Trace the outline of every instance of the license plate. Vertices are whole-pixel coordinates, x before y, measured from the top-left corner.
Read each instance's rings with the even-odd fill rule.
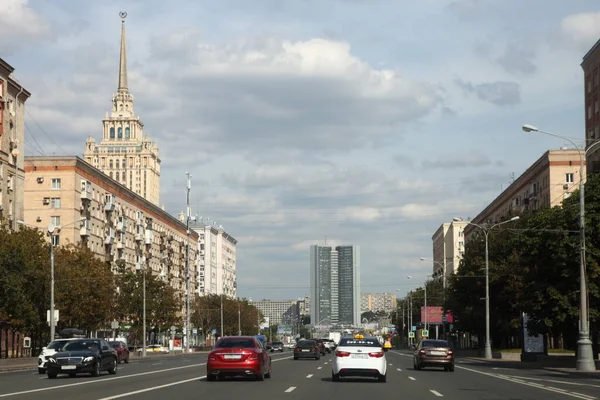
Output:
[[[233,354],[234,355],[228,354],[230,355],[224,355],[224,359],[230,360],[241,359],[241,355]]]
[[[368,359],[368,355],[366,354],[352,354],[351,357],[357,359]]]
[[[311,350],[307,349],[302,349],[302,352],[308,352]]]
[[[446,354],[445,352],[441,351],[431,351],[431,355],[440,356],[445,356]]]
[[[64,370],[75,370],[76,368],[76,366],[74,365],[65,365],[61,367],[63,371]]]

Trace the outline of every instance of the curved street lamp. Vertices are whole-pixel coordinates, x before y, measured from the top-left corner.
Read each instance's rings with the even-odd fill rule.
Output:
[[[468,221],[468,225],[472,225],[480,229],[484,233],[485,241],[485,342],[484,355],[486,359],[492,359],[492,354],[490,334],[490,306],[489,283],[489,248],[488,250],[489,235],[490,231],[499,226],[519,219],[519,216],[515,216],[508,220],[487,227]],[[461,220],[458,218],[454,218],[455,221]]]
[[[589,314],[587,301],[586,258],[585,219],[585,191],[584,180],[585,176],[583,169],[586,154],[593,148],[600,143],[600,140],[593,143],[584,151],[571,140],[567,137],[541,130],[534,126],[525,124],[522,128],[524,132],[537,132],[562,139],[571,143],[579,153],[580,160],[579,173],[579,199],[580,207],[579,214],[580,236],[580,320],[577,357],[576,364],[576,369],[583,371],[592,371],[596,370],[593,354],[592,340],[590,340],[589,323]]]

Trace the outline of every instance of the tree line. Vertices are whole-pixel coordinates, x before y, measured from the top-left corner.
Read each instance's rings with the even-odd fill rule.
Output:
[[[55,332],[65,328],[78,328],[90,334],[99,330],[111,330],[111,321],[115,320],[130,333],[130,337],[141,342],[142,335],[143,297],[144,279],[146,288],[146,318],[147,332],[163,333],[175,325],[180,331],[184,324],[183,310],[185,297],[175,291],[168,283],[153,275],[149,271],[145,274],[124,269],[122,263],[116,265],[118,273],[114,272],[110,264],[97,258],[85,244],[68,244],[54,248],[55,309],[60,311]],[[39,349],[50,341],[47,314],[50,303],[50,246],[41,231],[24,226],[16,230],[9,229],[7,223],[0,223],[0,328],[4,333],[4,342],[0,344],[0,357],[7,357],[9,349],[20,347],[19,343],[8,343],[9,331],[14,341],[16,331],[31,337],[33,349]],[[237,334],[239,309],[243,333],[252,334],[264,317],[248,301],[224,298],[224,326],[226,334]],[[191,324],[199,329],[200,333],[208,333],[215,329],[220,333],[220,296],[209,296],[201,297],[196,295],[191,302]]]

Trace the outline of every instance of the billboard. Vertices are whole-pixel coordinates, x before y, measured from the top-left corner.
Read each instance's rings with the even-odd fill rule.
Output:
[[[451,311],[447,312],[445,316],[446,316],[446,321],[443,321],[443,316],[444,314],[443,307],[439,306],[431,306],[425,307],[421,306],[421,323],[427,321],[428,324],[441,324],[444,322],[453,323],[453,316]],[[424,317],[427,316],[427,318]]]

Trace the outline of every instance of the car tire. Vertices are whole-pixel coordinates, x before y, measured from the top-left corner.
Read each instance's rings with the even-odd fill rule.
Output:
[[[339,382],[340,378],[339,374],[334,374],[332,370],[332,377],[331,378],[332,382]]]
[[[128,364],[130,360],[129,358],[130,358],[129,354],[126,359],[124,361],[125,364]]]
[[[108,369],[109,374],[114,375],[117,373],[117,366],[118,364],[116,358],[113,362],[112,366]]]
[[[298,357],[294,356],[294,360],[298,360]]]
[[[100,374],[100,361],[98,360],[96,360],[96,363],[95,363],[93,372],[90,374],[94,377],[98,377]]]
[[[38,368],[38,374],[44,374],[46,373],[46,369],[44,368]]]
[[[449,372],[454,372],[455,368],[454,369],[454,365],[451,365],[448,369]]]
[[[378,377],[378,381],[384,383],[387,381],[387,375],[379,375]]]
[[[257,376],[256,374],[256,380],[259,381],[264,381],[265,379],[265,375],[264,370],[261,369],[261,370]]]
[[[208,382],[209,381],[212,382],[216,381],[216,375],[210,374],[208,374],[206,378]]]
[[[50,374],[49,372],[48,377],[50,379],[55,379],[57,378],[57,374]]]
[[[269,372],[265,374],[265,378],[270,379],[271,379],[272,375],[272,367],[270,367]]]
[[[316,360],[319,361],[321,357],[319,356],[315,357]]]

